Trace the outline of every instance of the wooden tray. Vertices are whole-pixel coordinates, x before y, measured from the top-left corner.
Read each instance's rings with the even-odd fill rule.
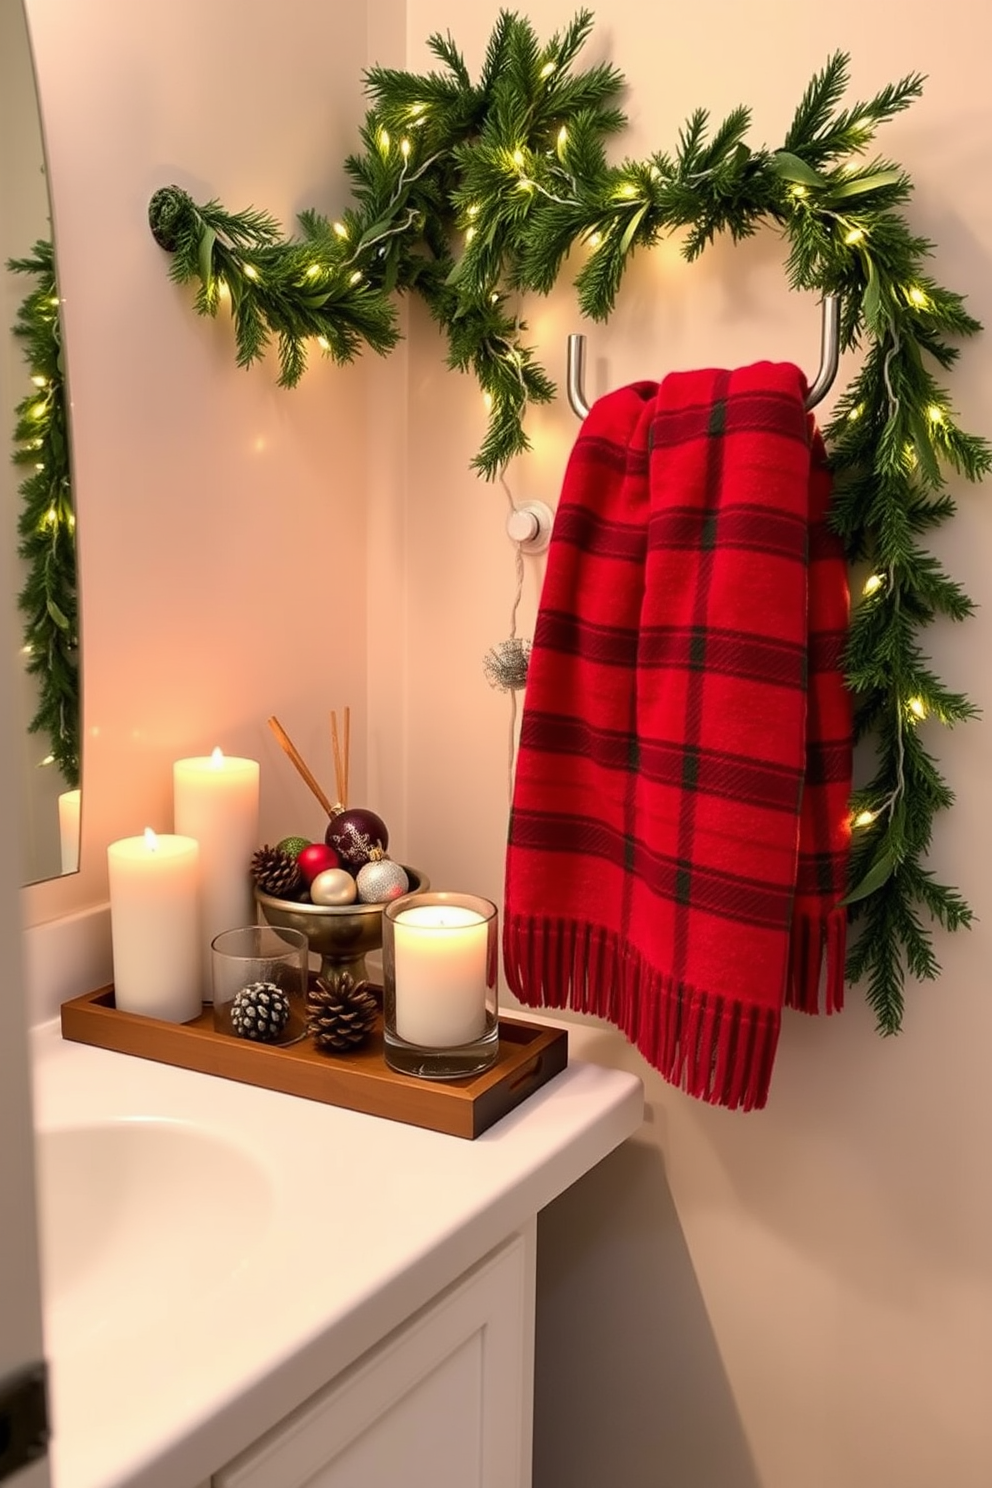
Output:
[[[481,1075],[451,1082],[420,1079],[391,1071],[384,1062],[381,1016],[365,1046],[345,1056],[320,1052],[309,1038],[282,1047],[252,1043],[214,1030],[210,1006],[189,1023],[177,1024],[116,1010],[112,984],[63,1003],[60,1027],[64,1038],[474,1140],[568,1065],[567,1030],[501,1017],[498,1063]]]

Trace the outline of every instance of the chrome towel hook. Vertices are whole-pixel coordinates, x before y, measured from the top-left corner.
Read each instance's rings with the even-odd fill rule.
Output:
[[[830,389],[837,375],[840,351],[840,297],[836,295],[824,295],[822,305],[820,366],[804,402],[807,411],[817,405]],[[583,391],[586,337],[582,334],[570,334],[568,338],[566,391],[570,407],[580,419],[586,419],[590,410]]]

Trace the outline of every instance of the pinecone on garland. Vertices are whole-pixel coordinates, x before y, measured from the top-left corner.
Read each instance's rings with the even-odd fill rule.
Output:
[[[307,999],[308,1031],[319,1048],[338,1053],[348,1052],[360,1046],[367,1038],[376,1020],[378,1009],[378,1001],[368,981],[355,982],[348,972],[343,972],[334,985],[318,976],[309,989]]]
[[[257,887],[265,893],[278,898],[290,898],[303,888],[303,878],[296,859],[288,853],[278,848],[272,848],[267,844],[253,854],[251,862],[251,875]]]

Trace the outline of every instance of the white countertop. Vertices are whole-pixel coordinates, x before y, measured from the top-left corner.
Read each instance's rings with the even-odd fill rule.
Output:
[[[181,1125],[193,1153],[202,1142],[252,1178],[234,1210],[208,1190],[176,1202],[175,1225],[187,1250],[192,1236],[203,1264],[178,1297],[151,1287],[139,1242],[118,1244],[119,1306],[81,1338],[51,1316],[48,1323],[54,1488],[193,1488],[429,1300],[636,1130],[644,1113],[642,1085],[634,1075],[574,1060],[583,1031],[569,1026],[571,1061],[567,1069],[473,1142],[62,1040],[56,1021],[32,1031],[36,1121],[40,1133],[139,1122]]]

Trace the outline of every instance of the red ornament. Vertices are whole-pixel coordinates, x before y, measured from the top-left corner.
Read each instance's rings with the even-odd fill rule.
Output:
[[[374,848],[381,848],[384,852],[388,845],[388,831],[380,816],[367,808],[346,808],[331,818],[325,833],[325,842],[337,852],[343,866],[356,869],[368,861]]]
[[[332,846],[325,843],[312,843],[302,849],[297,858],[299,869],[308,887],[318,875],[326,870],[342,866],[340,858]]]

